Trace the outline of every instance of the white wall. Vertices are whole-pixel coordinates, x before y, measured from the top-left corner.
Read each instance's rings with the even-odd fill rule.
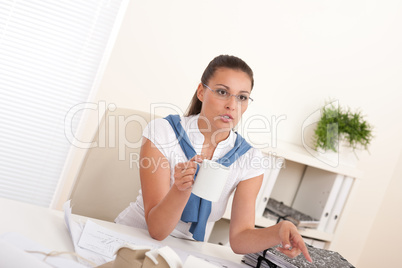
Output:
[[[371,238],[380,232],[395,232],[386,228],[386,220],[378,219],[373,224],[383,199],[391,191],[402,194],[402,189],[388,188],[402,147],[402,128],[399,120],[402,116],[401,95],[402,51],[401,18],[402,2],[398,0],[377,1],[373,0],[337,1],[228,1],[131,1],[100,88],[96,101],[102,100],[120,106],[149,111],[151,104],[166,102],[185,110],[199,82],[203,70],[211,59],[220,54],[232,54],[243,58],[255,71],[255,86],[252,96],[256,100],[245,114],[246,118],[256,114],[268,117],[284,115],[288,118],[278,124],[278,139],[301,145],[301,125],[308,116],[330,99],[339,100],[341,105],[360,108],[375,127],[375,139],[370,149],[371,154],[362,153],[359,167],[364,173],[345,212],[351,223],[338,231],[340,235],[333,243],[334,249],[338,251],[355,265],[361,266],[360,256],[364,256],[367,267],[370,258],[377,258],[365,244],[372,243]],[[72,177],[79,164],[78,159],[66,175]],[[91,136],[94,120],[90,120],[86,136]],[[389,240],[391,245],[398,242]]]
[[[380,209],[375,218],[372,230],[363,250],[362,254],[360,258],[359,267],[395,267],[400,266],[400,250],[399,246],[394,246],[402,240],[402,234],[400,230],[402,223],[402,217],[399,215],[402,208],[402,196],[401,192],[402,186],[402,150],[393,175],[382,203]]]

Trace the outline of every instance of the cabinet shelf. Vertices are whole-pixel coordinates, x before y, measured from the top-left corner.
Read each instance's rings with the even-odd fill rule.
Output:
[[[278,141],[277,147],[268,148],[260,150],[266,154],[272,154],[279,157],[295,162],[320,169],[352,177],[356,179],[362,177],[362,172],[354,167],[341,164],[339,164],[335,167],[328,164],[320,160],[315,156],[314,157],[314,152],[310,153],[302,146],[284,142]]]

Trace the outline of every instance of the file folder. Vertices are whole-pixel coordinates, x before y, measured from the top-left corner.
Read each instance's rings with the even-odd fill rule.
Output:
[[[273,167],[269,168],[265,171],[264,176],[263,182],[256,200],[256,217],[260,217],[263,216],[264,212],[269,200],[270,196],[275,184],[277,178],[282,167],[284,163],[284,159],[282,158],[278,158],[271,156],[272,161],[276,161]]]
[[[300,185],[294,200],[292,207],[314,218],[319,219],[317,230],[325,231],[326,226],[330,215],[331,215],[335,202],[340,190],[344,179],[344,175],[338,174],[308,166],[304,174]]]
[[[342,185],[333,208],[329,217],[327,224],[325,228],[325,232],[332,233],[334,232],[339,218],[345,204],[351,188],[353,184],[354,179],[351,177],[346,176],[343,181]]]

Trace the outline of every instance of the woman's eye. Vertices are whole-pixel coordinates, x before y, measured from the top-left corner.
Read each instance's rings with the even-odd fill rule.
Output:
[[[221,89],[217,89],[216,92],[218,95],[225,96],[228,94],[226,90]]]
[[[238,97],[240,101],[247,101],[249,97],[245,95],[239,95]]]

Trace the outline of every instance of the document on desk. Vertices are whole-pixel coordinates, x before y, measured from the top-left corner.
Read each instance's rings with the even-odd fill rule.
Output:
[[[79,247],[78,243],[83,232],[84,227],[86,224],[81,222],[77,222],[71,219],[71,209],[70,200],[63,205],[65,222],[71,236],[75,251],[78,255],[93,263],[97,265],[101,265],[102,264],[113,260],[113,258],[107,257],[99,254],[87,249]],[[90,266],[89,262],[82,259],[78,259],[79,262],[85,265]]]
[[[133,245],[151,249],[157,249],[162,247],[165,245],[159,241],[151,240],[147,240],[120,233],[114,231],[99,225],[90,220],[86,221],[85,225],[78,223],[71,219],[71,208],[69,202],[64,205],[66,225],[70,232],[76,252],[79,255],[99,265],[114,259],[114,255],[118,249],[126,245]],[[198,252],[190,252],[172,247],[172,248],[182,261],[184,264],[191,263],[191,266],[183,266],[186,267],[195,267],[193,264],[195,258],[189,258],[190,256],[194,256],[219,268],[225,268],[248,267],[244,264],[240,263],[234,263],[230,261],[202,254]]]
[[[78,244],[79,247],[87,249],[102,255],[109,258],[113,258],[118,249],[127,244],[144,247],[144,248],[155,249],[160,248],[162,245],[158,242],[152,242],[119,233],[103,227],[97,224],[90,220],[89,219],[86,223]]]
[[[109,258],[113,257],[113,256],[118,249],[128,244],[151,249],[157,249],[163,247],[162,243],[155,241],[150,241],[122,234],[103,227],[89,220],[88,220],[80,239],[78,246],[95,252]],[[205,255],[197,252],[190,252],[172,247],[173,251],[179,256],[183,263],[192,263],[184,267],[195,267],[193,262],[197,258],[203,261],[205,268],[205,263],[207,263],[214,267],[228,268],[243,267],[248,267],[241,264],[236,264],[230,261]]]
[[[86,223],[73,221],[71,217],[71,205],[69,200],[63,205],[64,213],[64,217],[67,228],[69,230],[76,253],[80,256],[95,264],[100,265],[113,260],[115,258],[114,254],[118,249],[126,244],[145,246],[152,248],[162,247],[162,244],[153,243],[140,239],[118,233],[97,224],[90,220],[87,220]],[[83,264],[89,265],[87,261],[78,259]]]

